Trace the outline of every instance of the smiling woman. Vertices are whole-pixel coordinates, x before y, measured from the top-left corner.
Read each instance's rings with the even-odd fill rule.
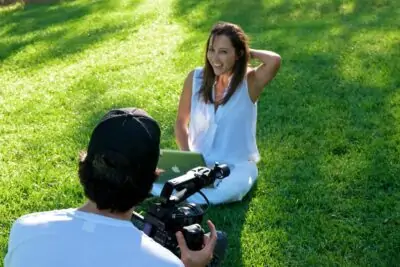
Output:
[[[229,164],[231,170],[230,175],[222,181],[217,181],[212,188],[208,188],[201,190],[212,204],[218,204],[239,201],[247,194],[257,180],[258,172],[256,163],[260,160],[256,140],[257,102],[263,89],[275,76],[280,66],[280,56],[274,52],[250,49],[246,35],[240,26],[230,23],[222,22],[214,25],[206,43],[205,66],[197,68],[189,73],[185,81],[180,100],[175,128],[176,141],[181,150],[188,150],[202,153],[207,165],[211,166],[216,162]],[[262,63],[254,69],[248,66],[250,56],[259,59]],[[203,204],[205,201],[199,193],[187,199],[192,202]],[[159,195],[163,186],[156,184],[152,191],[154,195]]]

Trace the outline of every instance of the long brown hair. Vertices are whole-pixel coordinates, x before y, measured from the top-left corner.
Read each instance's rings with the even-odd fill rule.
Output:
[[[213,41],[215,36],[225,35],[229,38],[235,50],[236,56],[238,57],[233,68],[233,74],[228,91],[226,95],[220,104],[225,104],[234,93],[239,85],[243,80],[247,70],[247,66],[249,59],[249,51],[248,38],[239,25],[226,22],[218,22],[212,28],[206,44],[205,59],[205,64],[203,74],[203,81],[199,93],[203,98],[206,103],[213,103],[212,88],[214,84],[216,76],[210,63],[208,60],[207,55],[208,49],[211,41]]]

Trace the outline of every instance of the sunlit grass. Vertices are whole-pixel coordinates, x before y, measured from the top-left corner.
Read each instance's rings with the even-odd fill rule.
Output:
[[[0,9],[0,258],[4,257],[10,226],[16,218],[25,213],[80,205],[84,199],[76,175],[78,152],[86,147],[91,130],[103,113],[113,107],[132,106],[144,108],[160,122],[163,132],[162,147],[174,148],[173,125],[182,84],[188,72],[203,62],[205,40],[209,29],[218,20],[232,21],[241,25],[248,34],[253,48],[274,50],[283,56],[282,67],[277,77],[265,90],[259,103],[258,144],[262,156],[258,185],[243,202],[212,208],[206,217],[212,219],[219,229],[229,233],[229,252],[225,266],[395,266],[399,264],[400,234],[399,178],[400,166],[400,98],[398,92],[400,88],[400,37],[399,4],[395,1],[338,1],[282,0],[246,2],[239,0],[206,1],[184,0],[152,1],[148,0],[94,1],[78,0],[55,5],[15,6]]]

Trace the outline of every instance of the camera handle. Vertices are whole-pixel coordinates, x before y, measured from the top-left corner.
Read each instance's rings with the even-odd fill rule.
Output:
[[[200,190],[206,186],[210,185],[217,179],[222,179],[230,175],[230,171],[229,167],[225,164],[220,164],[216,162],[213,168],[201,167],[194,168],[183,175],[176,178],[170,180],[166,182],[161,192],[161,197],[166,200],[165,204],[168,206],[173,206],[185,200],[192,195],[197,192],[198,192],[203,196],[207,203],[207,207],[209,205],[209,201],[205,195]],[[175,189],[178,192],[174,195],[171,195]]]

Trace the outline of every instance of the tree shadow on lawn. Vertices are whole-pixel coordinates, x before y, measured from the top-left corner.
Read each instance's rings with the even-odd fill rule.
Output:
[[[13,63],[15,67],[23,67],[30,68],[48,61],[63,58],[69,55],[81,52],[93,45],[112,37],[119,37],[124,38],[127,30],[131,31],[136,29],[144,18],[139,17],[133,21],[134,25],[132,25],[132,20],[126,21],[120,16],[112,17],[113,13],[122,11],[120,4],[107,1],[69,1],[61,4],[46,4],[40,5],[28,4],[21,8],[8,12],[0,13],[0,24],[5,26],[0,33],[0,60],[5,61],[12,58],[22,52],[29,54]],[[141,2],[141,0],[131,1],[129,9],[135,9]],[[87,21],[83,25],[82,21]]]
[[[331,88],[323,86],[306,71],[297,71],[299,83],[294,87],[297,92],[292,94],[279,92],[268,95],[269,99],[260,104],[260,108],[266,110],[259,120],[267,122],[260,139],[266,149],[264,156],[269,179],[264,181],[266,187],[272,187],[268,198],[277,199],[276,203],[283,212],[283,227],[288,234],[289,238],[287,247],[283,250],[289,265],[318,265],[326,263],[345,265],[350,263],[358,265],[366,265],[370,262],[378,264],[383,261],[389,266],[394,265],[396,258],[396,224],[384,225],[385,220],[398,217],[398,208],[395,200],[399,184],[396,180],[396,174],[399,168],[398,152],[398,131],[393,123],[396,119],[389,107],[395,88],[387,88],[372,86],[364,82],[354,82],[342,80],[331,70],[332,80],[340,81]],[[296,65],[302,65],[305,70],[308,66],[304,56]],[[323,61],[330,57],[315,56],[316,61]]]
[[[235,223],[221,227],[230,234],[230,242],[236,244],[229,255],[234,255],[224,266],[239,266],[252,264],[282,266],[339,265],[374,265],[393,266],[400,260],[397,251],[400,245],[399,233],[395,230],[399,225],[400,207],[396,201],[399,197],[399,183],[395,175],[400,171],[398,117],[399,63],[393,60],[399,57],[398,32],[398,4],[386,1],[363,2],[355,1],[344,4],[340,1],[300,1],[253,1],[246,3],[237,0],[213,2],[177,1],[174,16],[193,33],[185,40],[179,50],[191,49],[193,56],[178,58],[177,62],[192,60],[192,64],[202,65],[205,45],[209,30],[214,23],[221,20],[237,23],[250,35],[251,47],[276,51],[282,55],[283,61],[279,74],[263,93],[258,107],[259,113],[257,136],[262,159],[259,165],[260,171],[258,185],[237,216],[232,216],[241,203],[213,208],[215,216],[231,218]],[[256,240],[264,245],[253,244]]]

